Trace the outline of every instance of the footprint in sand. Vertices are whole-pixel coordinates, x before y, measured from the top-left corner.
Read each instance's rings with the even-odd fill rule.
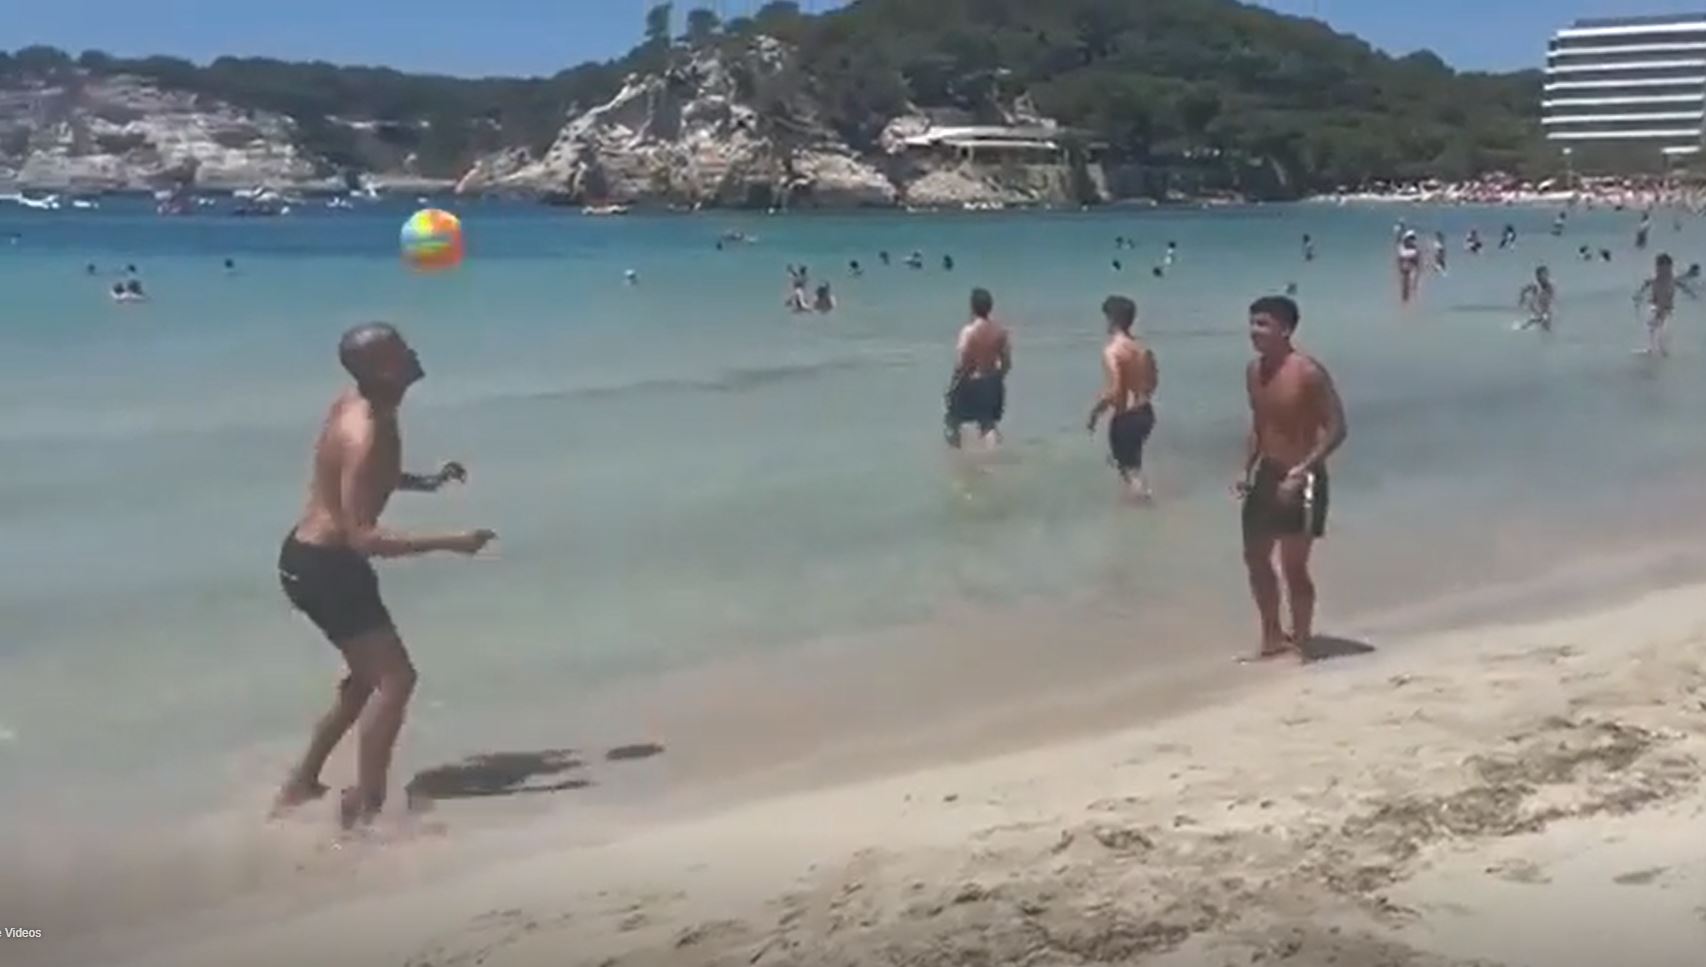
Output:
[[[1529,885],[1543,885],[1552,882],[1542,867],[1535,863],[1520,859],[1511,859],[1487,868],[1487,873],[1507,882]]]
[[[1613,882],[1619,885],[1630,886],[1643,886],[1652,884],[1669,871],[1667,866],[1654,868],[1631,872],[1615,877]]]

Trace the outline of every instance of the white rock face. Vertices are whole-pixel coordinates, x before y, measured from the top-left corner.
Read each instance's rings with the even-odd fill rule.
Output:
[[[770,38],[760,38],[732,62],[713,52],[703,52],[664,75],[632,77],[611,101],[572,119],[540,161],[506,172],[499,166],[478,166],[464,178],[463,191],[518,189],[562,196],[580,203],[646,203],[736,206],[893,205],[897,190],[875,165],[861,158],[818,122],[813,105],[799,90],[788,51]]]
[[[301,184],[315,178],[315,164],[294,145],[294,123],[280,115],[246,111],[185,92],[164,91],[141,79],[120,76],[108,78],[83,77],[70,84],[41,84],[0,91],[0,180],[33,189],[143,189],[189,176],[201,187],[220,188]]]

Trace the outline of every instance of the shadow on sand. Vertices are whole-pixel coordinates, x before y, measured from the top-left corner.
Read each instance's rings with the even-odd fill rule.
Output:
[[[1376,650],[1373,646],[1365,642],[1333,636],[1317,636],[1302,647],[1304,661],[1309,664],[1373,654]]]
[[[474,755],[455,763],[422,770],[405,787],[411,810],[429,808],[433,801],[543,794],[585,789],[595,784],[582,774],[587,764],[574,749],[552,749],[532,752],[503,752]],[[612,762],[634,761],[662,754],[665,747],[655,744],[622,746],[606,753],[605,758]]]

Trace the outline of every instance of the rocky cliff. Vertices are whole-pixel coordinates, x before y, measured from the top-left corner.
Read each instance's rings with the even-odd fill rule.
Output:
[[[570,120],[548,151],[538,159],[512,149],[481,160],[463,178],[458,191],[540,193],[577,204],[650,203],[696,207],[875,207],[901,204],[934,207],[999,204],[1072,204],[1084,199],[1085,178],[1065,164],[987,164],[945,156],[909,154],[905,138],[929,129],[936,120],[917,113],[894,119],[875,150],[859,153],[820,120],[822,114],[788,47],[760,36],[744,52],[702,51],[662,74],[632,76],[613,99]],[[1045,123],[1021,106],[999,121]]]
[[[522,191],[557,196],[580,203],[657,203],[694,206],[767,207],[774,205],[844,207],[893,205],[898,195],[892,182],[819,122],[810,98],[804,95],[789,52],[773,40],[758,37],[745,56],[731,58],[705,51],[661,74],[631,77],[612,100],[571,119],[542,158],[532,159],[511,151],[481,161],[463,179],[459,191]]]
[[[33,82],[0,91],[0,184],[56,190],[133,190],[186,182],[213,189],[304,184],[316,177],[316,164],[296,146],[294,124],[283,116],[243,110],[182,91],[167,91],[132,77],[74,77],[53,82]]]

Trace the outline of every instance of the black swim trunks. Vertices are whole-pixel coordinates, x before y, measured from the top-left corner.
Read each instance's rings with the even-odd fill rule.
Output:
[[[285,594],[293,606],[311,620],[335,646],[342,647],[352,639],[376,630],[393,628],[392,619],[380,596],[377,574],[366,558],[347,548],[316,546],[300,542],[293,532],[284,542],[278,562],[279,577]]]
[[[1245,538],[1303,536],[1321,538],[1325,535],[1329,498],[1329,479],[1325,467],[1316,468],[1297,501],[1283,501],[1278,493],[1288,468],[1266,459],[1259,462],[1242,507],[1242,525]]]
[[[1151,405],[1145,405],[1115,415],[1109,423],[1108,440],[1111,455],[1114,465],[1123,472],[1133,473],[1142,470],[1144,448],[1155,426],[1155,414]]]
[[[1004,375],[998,374],[986,374],[966,378],[955,384],[947,394],[945,422],[949,443],[956,446],[959,442],[959,427],[965,424],[977,424],[981,433],[988,434],[996,428],[1004,417],[1005,397]]]

